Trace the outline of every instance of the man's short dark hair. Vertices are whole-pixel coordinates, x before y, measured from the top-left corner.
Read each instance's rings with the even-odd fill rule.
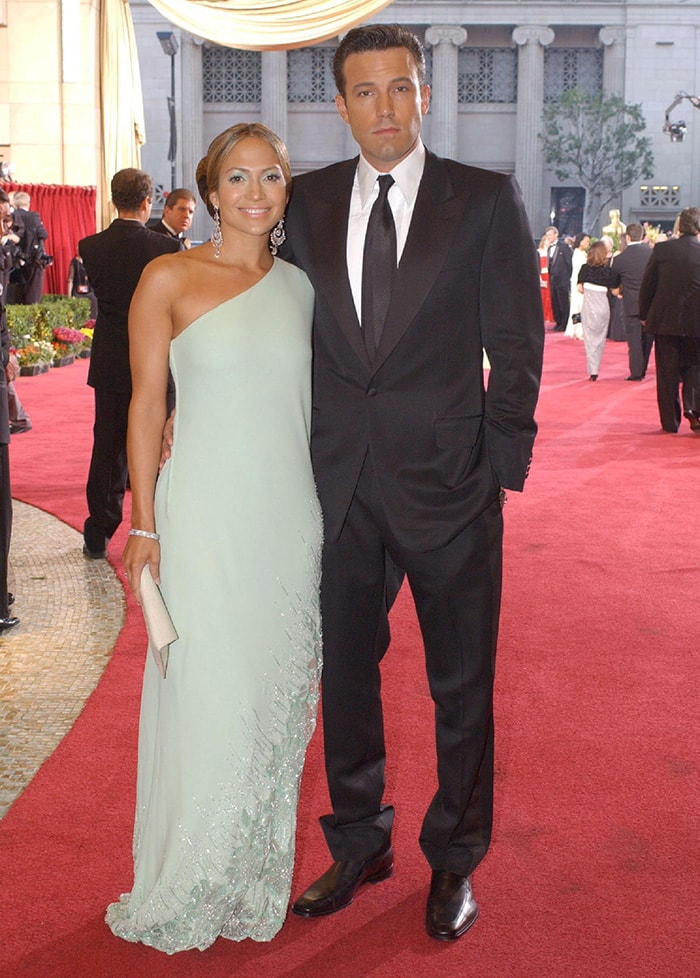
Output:
[[[627,226],[626,233],[631,243],[632,242],[639,242],[643,240],[645,231],[643,226],[638,223],[632,223]]]
[[[197,201],[195,196],[191,191],[186,188],[176,188],[169,193],[164,203],[164,208],[172,208],[181,200],[185,200],[196,205]]]
[[[334,79],[339,93],[345,98],[344,63],[349,55],[378,51],[383,51],[394,48],[406,48],[412,56],[416,65],[419,83],[424,85],[426,72],[424,51],[423,46],[417,36],[407,28],[397,24],[384,25],[380,24],[351,29],[343,38],[335,53],[333,64]]]
[[[700,233],[700,208],[696,207],[688,207],[681,211],[679,216],[678,231],[680,235],[687,234],[694,235]]]
[[[135,168],[125,168],[114,174],[111,183],[111,198],[118,211],[137,211],[145,198],[151,199],[153,195],[153,182],[151,177],[143,171]]]

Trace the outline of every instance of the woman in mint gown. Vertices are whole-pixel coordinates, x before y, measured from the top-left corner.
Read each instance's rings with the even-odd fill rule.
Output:
[[[270,940],[285,920],[292,876],[297,798],[305,751],[314,726],[320,667],[319,588],[321,521],[309,455],[312,289],[304,273],[270,254],[270,232],[283,216],[291,176],[285,148],[273,132],[258,124],[240,124],[216,137],[198,170],[199,189],[216,223],[211,243],[153,261],[145,271],[132,302],[129,324],[133,387],[128,436],[133,525],[123,560],[136,600],[144,564],[159,583],[179,638],[171,644],[165,678],[149,654],[145,669],[140,720],[133,888],[108,908],[106,920],[116,935],[169,952],[209,946],[216,938]],[[158,475],[169,365],[177,387],[177,407],[172,455]]]

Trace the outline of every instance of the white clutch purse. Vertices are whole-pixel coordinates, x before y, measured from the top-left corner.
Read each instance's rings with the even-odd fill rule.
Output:
[[[149,649],[153,655],[161,675],[165,678],[169,654],[169,645],[178,638],[177,634],[160,591],[151,574],[148,565],[143,566],[140,583],[141,589],[142,609],[145,621],[149,643]]]

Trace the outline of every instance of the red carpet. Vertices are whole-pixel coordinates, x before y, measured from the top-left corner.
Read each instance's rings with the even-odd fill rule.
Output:
[[[433,781],[431,704],[425,688],[418,637],[407,594],[402,594],[394,614],[394,643],[385,665],[385,691],[390,755],[387,797],[397,804],[395,878],[362,892],[351,908],[316,923],[291,918],[270,945],[217,943],[207,953],[189,952],[171,958],[115,939],[102,921],[105,906],[130,884],[130,843],[139,683],[144,651],[143,633],[133,604],[110,666],[75,727],[0,824],[0,976],[6,978],[486,978],[691,978],[700,961],[698,807],[700,513],[697,505],[700,440],[686,425],[676,437],[659,432],[653,380],[626,384],[626,347],[608,343],[598,383],[586,381],[583,345],[556,334],[548,335],[544,384],[539,413],[541,433],[525,495],[511,494],[506,510],[506,573],[497,694],[498,775],[494,845],[474,881],[482,915],[472,931],[453,946],[430,941],[422,929],[428,873],[415,841]],[[20,381],[19,391],[34,421],[35,431],[12,440],[13,493],[80,527],[85,514],[84,485],[90,443],[91,397],[84,384],[84,363]],[[327,809],[318,733],[309,754],[300,807],[295,892],[326,868],[327,858],[315,817]]]

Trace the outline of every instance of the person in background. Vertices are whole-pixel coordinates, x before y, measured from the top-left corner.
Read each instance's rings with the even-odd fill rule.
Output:
[[[658,410],[663,431],[678,432],[681,418],[681,403],[678,385],[682,385],[683,412],[694,432],[700,430],[700,417],[695,406],[694,388],[687,369],[692,366],[700,335],[700,320],[689,311],[698,309],[696,292],[700,291],[700,207],[688,207],[681,212],[678,222],[679,237],[656,243],[644,272],[639,292],[639,316],[645,331],[654,336]]]
[[[97,300],[86,270],[81,258],[76,243],[76,252],[69,265],[66,287],[66,294],[72,297],[83,298],[88,299],[90,303],[90,314],[89,318],[96,319],[97,315]]]
[[[10,433],[6,370],[8,369],[10,357],[9,351],[10,345],[4,301],[10,272],[13,266],[10,237],[12,233],[13,220],[9,198],[4,191],[0,190],[0,396],[0,633],[15,627],[20,623],[18,618],[10,614],[10,606],[15,597],[8,592],[8,573],[12,523],[12,506],[9,451]]]
[[[581,323],[581,313],[583,297],[578,288],[578,277],[581,267],[585,264],[588,249],[590,245],[590,235],[585,232],[580,232],[574,239],[572,255],[572,268],[570,280],[570,312],[565,335],[580,339],[584,338]]]
[[[143,270],[152,258],[180,250],[179,241],[146,229],[145,224],[150,214],[153,186],[151,177],[139,169],[127,168],[116,172],[111,181],[112,200],[119,215],[107,229],[80,241],[78,248],[98,300],[98,307],[87,383],[94,388],[95,414],[92,452],[86,490],[89,514],[84,525],[84,556],[96,559],[105,558],[108,541],[121,523],[123,501],[127,480],[126,438],[128,409],[131,393],[127,323],[130,302]]]
[[[148,227],[152,230],[179,239],[182,243],[182,248],[190,248],[190,242],[186,235],[192,223],[196,207],[196,200],[192,192],[185,188],[177,188],[169,193],[164,205],[162,219],[149,222]]]
[[[542,300],[544,321],[546,326],[551,326],[555,324],[551,298],[549,279],[549,263],[548,250],[549,236],[545,233],[541,239],[538,248],[538,253],[540,273],[540,284]]]
[[[551,226],[546,229],[549,263],[549,279],[553,313],[556,324],[550,331],[565,332],[569,316],[570,290],[570,285],[572,265],[572,250],[559,235],[558,228]]]
[[[619,278],[609,265],[609,256],[606,244],[602,240],[593,243],[588,250],[586,262],[580,269],[577,288],[583,297],[581,320],[589,380],[597,381],[610,319],[609,289],[619,285]]]
[[[44,270],[53,259],[46,255],[45,245],[48,235],[38,212],[30,210],[31,198],[26,192],[16,191],[12,196],[14,229],[19,238],[18,247],[20,254],[12,275],[14,286],[11,295],[11,302],[26,305],[38,303],[43,293]]]
[[[625,234],[626,246],[619,254],[614,257],[612,267],[619,277],[621,285],[611,290],[615,296],[621,296],[627,338],[629,371],[626,381],[640,381],[645,377],[653,342],[653,336],[643,331],[639,315],[639,292],[645,269],[651,256],[651,249],[644,240],[644,227],[638,223],[632,223],[627,226]]]

